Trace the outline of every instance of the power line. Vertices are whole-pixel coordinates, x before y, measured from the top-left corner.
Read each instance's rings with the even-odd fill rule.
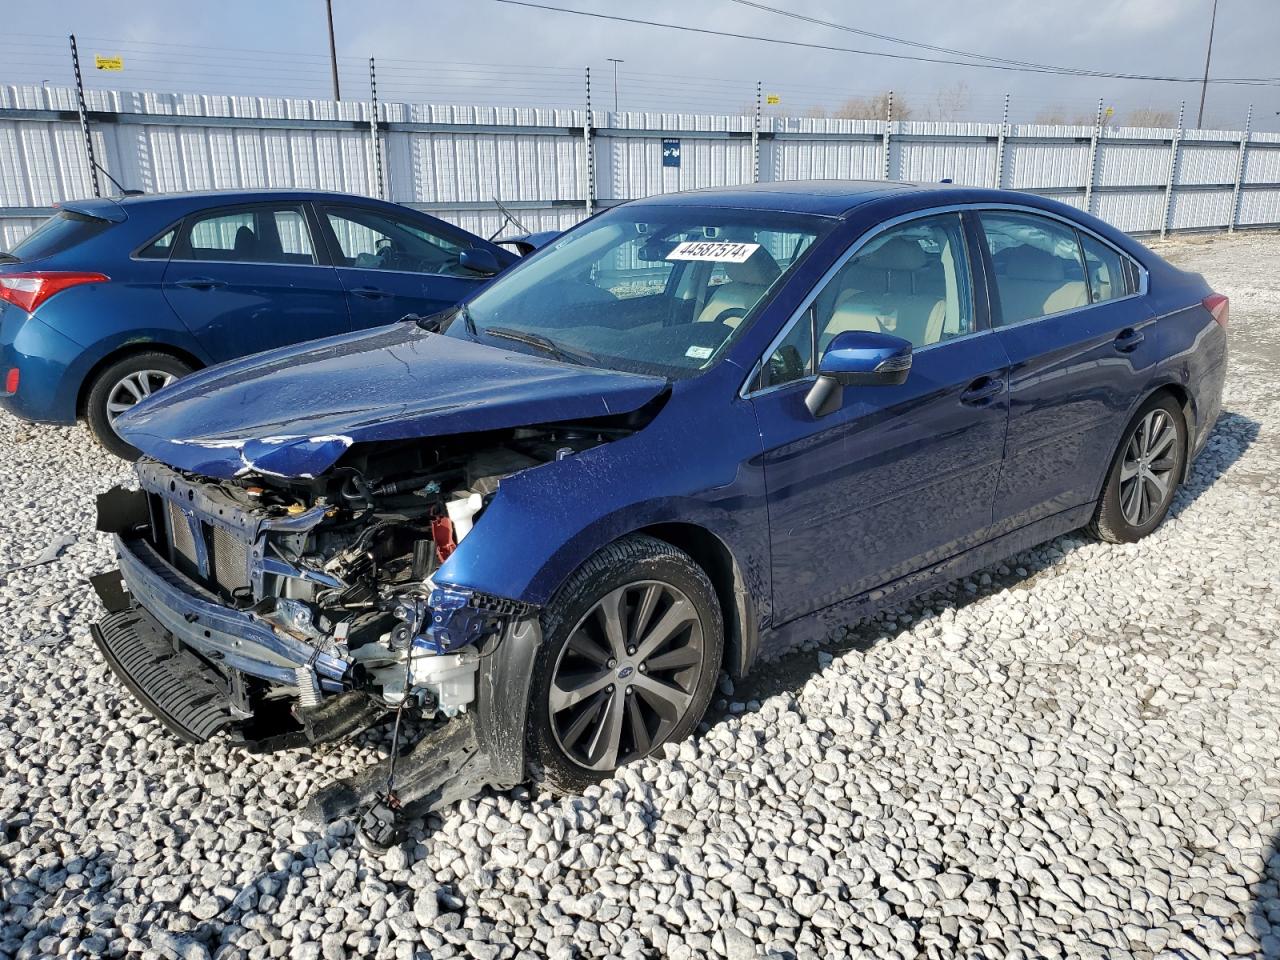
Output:
[[[494,2],[534,9],[692,33],[755,41],[804,48],[918,62],[935,63],[1012,72],[1035,73],[1114,79],[1186,83],[1201,83],[1203,78],[1120,73],[1105,71],[1074,73],[1038,65],[1022,66],[1011,63],[977,63],[973,61],[931,57],[846,47],[713,29],[691,25],[649,20],[613,14],[562,7],[525,0],[494,0]],[[1247,85],[1280,85],[1280,78],[1214,78],[1207,82]]]

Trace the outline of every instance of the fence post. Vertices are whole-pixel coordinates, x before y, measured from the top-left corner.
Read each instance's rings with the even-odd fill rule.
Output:
[[[1247,149],[1251,133],[1253,105],[1249,105],[1245,128],[1240,141],[1233,195],[1231,217],[1228,229],[1228,233],[1234,233],[1239,214],[1241,191],[1245,168]]]
[[[754,124],[752,131],[753,171],[753,182],[758,183],[760,179],[760,141],[761,119],[761,105],[762,83],[757,80],[756,87]]]
[[[583,192],[585,199],[585,208],[587,217],[593,216],[594,198],[594,165],[592,123],[591,88],[590,66],[585,68],[585,115],[583,127],[585,159]]]
[[[997,150],[995,164],[994,188],[1001,189],[1003,176],[1005,144],[1008,135],[1010,96],[1007,92],[1004,99],[1003,115],[997,141]]]
[[[1085,199],[1084,208],[1086,212],[1092,213],[1091,200],[1094,189],[1096,176],[1096,163],[1101,132],[1103,112],[1103,100],[1099,98],[1094,126],[1090,142],[1089,167],[1088,181],[1085,186]]]
[[[377,93],[375,59],[371,55],[369,62],[371,101],[370,125],[372,138],[373,156],[373,162],[375,171],[376,198],[385,200],[381,142],[380,133],[380,106]]]
[[[1184,99],[1180,104],[1177,127],[1172,138],[1168,170],[1165,188],[1165,198],[1160,235],[1161,239],[1165,238],[1170,225],[1173,191],[1181,138],[1182,138],[1186,104]]]
[[[91,133],[88,125],[87,110],[76,38],[72,33],[69,37],[76,89],[79,121],[87,154],[88,166],[94,197],[102,197],[101,192]]]
[[[884,180],[890,179],[891,167],[890,152],[891,129],[893,122],[893,91],[889,90],[887,100],[886,121],[882,141],[883,158],[882,171]]]

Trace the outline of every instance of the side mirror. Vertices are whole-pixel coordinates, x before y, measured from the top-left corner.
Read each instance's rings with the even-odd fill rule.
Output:
[[[459,263],[461,267],[476,273],[487,276],[492,276],[500,272],[501,268],[496,257],[490,251],[477,248],[469,248],[462,251],[459,255]]]
[[[861,331],[846,331],[835,336],[822,355],[818,367],[818,378],[804,401],[813,417],[825,416],[840,407],[844,386],[890,386],[904,384],[910,371],[912,359],[912,344],[907,340],[879,332]]]

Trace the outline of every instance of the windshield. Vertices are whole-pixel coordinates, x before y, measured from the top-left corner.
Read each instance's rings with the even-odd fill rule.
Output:
[[[813,216],[687,206],[657,207],[629,206],[604,214],[574,230],[480,292],[467,305],[471,328],[481,340],[496,339],[503,343],[541,341],[542,350],[590,364],[672,377],[690,376],[714,363],[817,239],[835,222]],[[462,336],[460,325],[453,324],[448,333]]]
[[[71,211],[63,210],[49,218],[15,246],[11,252],[14,258],[25,261],[32,261],[51,256],[95,235],[112,225],[107,221]]]

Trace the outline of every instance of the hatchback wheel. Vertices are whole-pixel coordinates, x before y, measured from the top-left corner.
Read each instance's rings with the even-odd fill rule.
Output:
[[[121,438],[115,431],[113,424],[117,417],[138,403],[191,371],[191,366],[170,355],[157,352],[148,352],[124,358],[106,369],[94,381],[87,396],[85,415],[91,430],[100,444],[110,452],[125,459],[136,460],[140,452]]]
[[[1096,535],[1109,542],[1134,542],[1154,530],[1166,516],[1182,476],[1186,454],[1186,428],[1182,410],[1171,397],[1154,398],[1142,407],[1127,429],[1115,457],[1091,526]]]
[[[532,747],[548,781],[561,789],[576,790],[606,777],[622,765],[653,753],[664,743],[688,737],[702,717],[713,692],[721,662],[723,631],[721,612],[709,579],[688,555],[656,539],[637,535],[616,542],[588,561],[557,594],[543,615],[544,642],[536,666],[530,715]]]

